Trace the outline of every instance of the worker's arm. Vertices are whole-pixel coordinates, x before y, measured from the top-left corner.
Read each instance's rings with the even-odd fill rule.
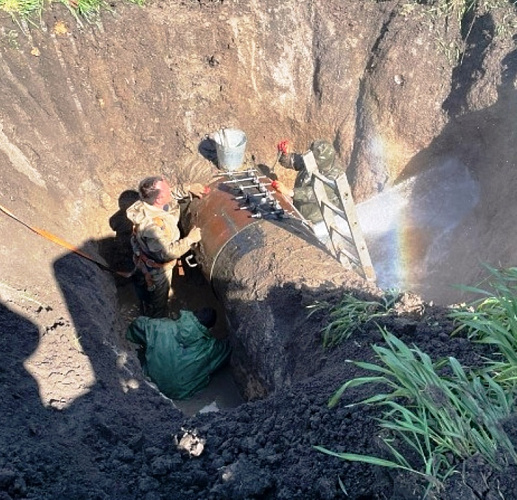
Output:
[[[277,143],[278,158],[278,162],[285,168],[294,170],[299,171],[305,168],[302,155],[298,153],[292,151],[292,146],[290,142],[286,140]]]
[[[171,191],[173,196],[176,200],[180,200],[191,197],[191,195],[200,198],[209,192],[209,188],[201,183],[187,183],[185,184],[178,185],[173,189]]]
[[[145,240],[152,258],[154,256],[162,262],[166,262],[180,258],[190,250],[192,245],[200,241],[201,239],[201,230],[195,226],[186,237],[176,240],[171,241],[169,236],[160,231],[153,231]]]

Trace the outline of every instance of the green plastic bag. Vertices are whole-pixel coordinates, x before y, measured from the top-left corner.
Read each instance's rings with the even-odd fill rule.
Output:
[[[207,328],[200,323],[192,311],[181,310],[179,319],[138,317],[129,326],[125,335],[128,340],[143,347],[145,351],[145,358],[142,362],[143,371],[158,387],[162,393],[172,399],[186,399],[207,385],[210,379],[210,375],[227,359],[230,351],[229,343],[225,340],[218,340],[211,336]]]

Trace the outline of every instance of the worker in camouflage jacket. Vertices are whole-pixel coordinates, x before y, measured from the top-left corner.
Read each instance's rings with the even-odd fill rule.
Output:
[[[303,217],[312,223],[313,230],[321,241],[326,242],[329,236],[317,201],[313,189],[311,176],[307,171],[301,154],[288,151],[287,140],[278,145],[279,155],[279,163],[286,168],[293,169],[298,172],[294,184],[293,190],[288,194],[292,196],[293,204]],[[344,173],[344,169],[336,157],[336,152],[331,143],[323,140],[316,140],[311,144],[310,149],[313,153],[319,172],[330,180],[334,180]],[[330,187],[324,186],[325,190],[330,202],[339,207],[341,207],[338,196]]]
[[[192,228],[188,235],[182,238],[178,225],[180,217],[180,207],[178,201],[192,195],[201,197],[205,191],[205,186],[197,183],[176,188],[172,191],[168,182],[162,177],[147,177],[141,181],[138,188],[140,199],[128,208],[126,212],[128,218],[133,224],[133,234],[131,240],[134,256],[134,261],[137,268],[137,291],[142,302],[143,312],[146,316],[155,317],[168,317],[168,301],[171,290],[172,273],[178,259],[188,252],[193,244],[201,241],[201,230],[196,227]],[[145,280],[145,289],[138,283]]]

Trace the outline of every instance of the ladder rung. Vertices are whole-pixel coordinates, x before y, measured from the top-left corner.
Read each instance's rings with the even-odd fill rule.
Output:
[[[328,201],[322,200],[322,204],[323,204],[333,211],[334,213],[342,218],[346,221],[348,222],[345,212],[332,203]]]
[[[353,239],[349,236],[343,233],[340,228],[335,225],[331,224],[330,226],[330,230],[336,233],[341,237],[348,243],[352,245],[356,244],[355,243]]]
[[[342,254],[346,256],[348,260],[357,265],[360,265],[360,261],[358,257],[350,252],[344,248],[338,245],[337,252]]]
[[[324,176],[324,175],[317,171],[315,171],[314,173],[313,171],[313,176],[323,183],[328,186],[334,190],[336,189],[336,185],[335,181],[328,178]]]

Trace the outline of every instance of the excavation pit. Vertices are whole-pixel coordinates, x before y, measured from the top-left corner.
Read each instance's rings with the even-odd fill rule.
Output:
[[[449,245],[446,252],[425,254],[427,231],[400,231],[400,212],[383,242],[391,250],[387,275],[397,275],[403,262],[431,264],[423,278],[425,298],[446,305],[466,298],[452,284],[477,284],[484,276],[480,261],[503,267],[515,265],[515,168],[516,66],[512,30],[503,25],[515,12],[466,12],[463,22],[430,16],[425,2],[415,3],[409,12],[392,2],[265,2],[156,2],[143,7],[118,2],[95,23],[78,25],[65,5],[52,4],[35,25],[15,22],[4,10],[0,17],[0,167],[0,203],[27,224],[51,232],[96,257],[115,238],[108,220],[118,209],[119,196],[147,175],[162,174],[172,181],[210,181],[213,167],[200,146],[209,132],[230,126],[246,132],[248,160],[274,167],[277,142],[286,138],[300,152],[318,137],[332,141],[345,165],[357,202],[361,206],[427,173],[431,182],[456,172],[468,189],[451,193],[468,207],[454,227],[442,226]],[[327,408],[328,399],[344,381],[363,374],[345,360],[375,361],[371,347],[383,341],[377,326],[370,325],[336,349],[323,349],[320,339],[329,317],[322,311],[307,317],[307,307],[317,301],[338,302],[344,290],[369,299],[362,284],[351,278],[337,286],[321,280],[311,268],[288,280],[286,272],[300,253],[290,251],[283,262],[245,253],[238,262],[265,278],[279,272],[280,284],[262,288],[238,268],[213,285],[221,290],[240,365],[235,374],[251,401],[212,413],[181,412],[143,381],[137,359],[125,341],[114,276],[1,214],[0,397],[0,482],[5,498],[236,499],[329,499],[342,497],[341,482],[351,498],[415,499],[426,488],[414,475],[347,461],[318,452],[313,446],[372,455],[384,454],[374,409],[353,404],[368,395],[363,391],[350,391],[336,408]],[[435,359],[452,355],[469,367],[484,359],[465,336],[449,337],[452,328],[445,309],[408,295],[385,327],[410,345],[416,344]],[[475,458],[464,461],[439,492],[443,500],[467,499],[475,492],[513,499],[517,488],[513,465],[500,473]],[[204,452],[194,458],[177,448],[174,438],[194,429],[205,442]],[[289,243],[276,226],[263,234],[266,256]],[[449,206],[430,197],[426,180],[413,198],[424,198],[432,208]],[[277,164],[274,172],[287,184],[294,177]],[[265,325],[266,340],[257,337],[252,325]],[[372,218],[395,214],[391,204]],[[438,192],[446,195],[452,183],[446,182]],[[505,424],[514,440],[512,417]],[[457,61],[455,47],[464,52]]]

